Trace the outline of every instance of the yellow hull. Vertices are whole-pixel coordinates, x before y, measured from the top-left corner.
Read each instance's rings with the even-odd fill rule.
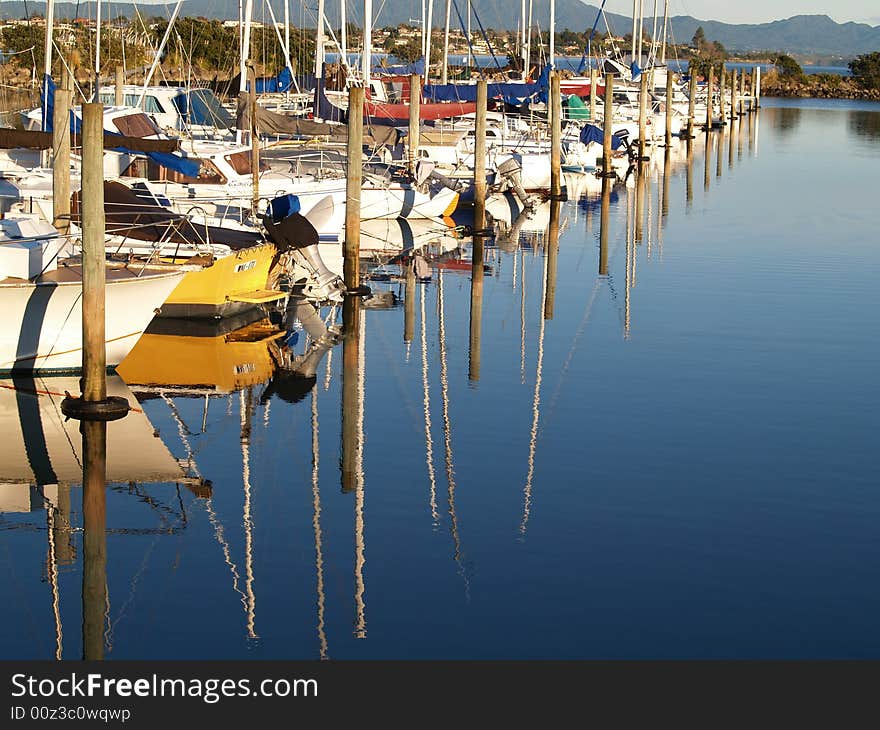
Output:
[[[180,334],[159,334],[145,333],[131,352],[117,368],[117,372],[131,387],[143,386],[195,391],[202,393],[227,393],[267,381],[274,373],[274,363],[270,351],[271,343],[285,334],[265,318],[229,333],[212,336],[192,336]]]
[[[266,243],[238,251],[217,260],[205,268],[187,273],[162,306],[160,317],[219,317],[231,315],[260,304],[278,300],[287,296],[282,291],[266,289],[270,270],[276,251],[274,245]]]

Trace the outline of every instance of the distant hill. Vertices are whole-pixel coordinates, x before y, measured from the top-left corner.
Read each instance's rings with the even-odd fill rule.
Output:
[[[684,16],[670,18],[671,38],[678,43],[688,42],[701,25],[708,40],[721,42],[727,49],[736,51],[775,50],[798,54],[835,55],[845,57],[880,50],[880,27],[850,22],[841,24],[824,15],[799,15],[788,19],[759,24],[730,24]],[[472,0],[484,28],[511,29],[516,27],[519,3],[509,0]],[[567,29],[578,31],[591,28],[597,16],[598,7],[575,0],[557,0],[556,11],[557,32]],[[238,0],[185,0],[182,11],[184,15],[235,20],[238,16]],[[412,21],[421,13],[421,0],[385,0],[375,22],[380,26],[394,26]],[[66,2],[56,4],[56,18],[71,18],[78,11],[81,17],[94,17],[94,2]],[[3,0],[0,4],[0,19],[25,17],[24,0]],[[608,12],[607,18],[616,34],[621,36],[631,31],[631,18]],[[313,12],[293,6],[290,20],[294,25],[314,27]],[[138,4],[141,15],[169,16],[174,3],[163,5]],[[134,5],[114,2],[109,6],[111,15],[134,16]],[[440,27],[443,21],[444,0],[435,0],[433,25]],[[533,16],[534,23],[545,30],[548,24],[548,12],[543,9]],[[327,3],[330,23],[338,26],[338,3]],[[29,0],[27,7],[30,12],[45,13],[45,3]],[[260,1],[255,4],[255,18],[270,20]],[[355,9],[348,22],[361,22],[363,10]],[[604,21],[599,22],[599,30],[605,31]],[[453,23],[457,25],[456,13],[452,12]],[[645,25],[650,29],[653,20],[648,20]],[[478,31],[478,24],[473,22],[473,31]],[[276,3],[276,13],[280,12],[280,4]]]

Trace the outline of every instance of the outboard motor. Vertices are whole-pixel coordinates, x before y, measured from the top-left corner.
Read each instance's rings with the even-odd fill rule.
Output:
[[[514,158],[512,157],[497,166],[497,172],[500,178],[507,182],[524,207],[533,209],[536,205],[536,201],[533,197],[528,195],[522,186],[520,172],[521,174],[521,164]]]
[[[304,297],[320,301],[342,301],[345,293],[345,287],[341,278],[335,274],[324,264],[318,248],[319,236],[314,226],[307,218],[300,214],[300,201],[296,195],[289,194],[274,198],[270,201],[262,221],[269,237],[282,254],[287,254],[309,274],[309,278],[304,282],[302,293]]]

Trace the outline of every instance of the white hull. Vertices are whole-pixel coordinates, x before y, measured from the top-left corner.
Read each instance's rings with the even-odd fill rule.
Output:
[[[0,373],[15,370],[51,372],[76,372],[82,369],[82,286],[80,281],[34,284],[23,280],[22,283],[0,283],[0,306],[6,324],[0,331]],[[108,367],[117,366],[133,347],[156,312],[184,275],[183,271],[106,281],[106,358]]]

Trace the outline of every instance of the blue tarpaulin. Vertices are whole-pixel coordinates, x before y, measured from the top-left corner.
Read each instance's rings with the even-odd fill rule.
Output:
[[[507,83],[491,83],[487,85],[487,96],[491,99],[501,99],[512,104],[522,104],[525,100],[534,98],[542,89],[538,83],[511,82]],[[477,84],[450,84],[442,85],[436,84],[423,86],[423,93],[426,99],[432,99],[439,102],[444,101],[460,101],[469,102],[476,101]]]
[[[282,93],[290,90],[293,85],[293,79],[289,68],[284,67],[276,77],[256,79],[256,93]]]
[[[145,153],[133,151],[123,147],[116,147],[115,151],[136,155],[144,155],[158,164],[188,177],[198,177],[199,163],[195,160],[183,158],[170,153],[155,152]],[[54,97],[56,85],[50,76],[46,75],[44,79],[43,90],[41,94],[41,98],[43,113],[43,131],[53,132],[54,102]],[[72,134],[81,134],[81,120],[70,111],[70,126]],[[123,137],[123,135],[105,131],[106,134]]]
[[[604,141],[604,131],[600,128],[591,124],[587,124],[581,130],[579,138],[582,143],[586,145],[591,142],[595,142],[602,145]],[[612,149],[615,150],[627,145],[619,135],[612,134],[611,141]]]

